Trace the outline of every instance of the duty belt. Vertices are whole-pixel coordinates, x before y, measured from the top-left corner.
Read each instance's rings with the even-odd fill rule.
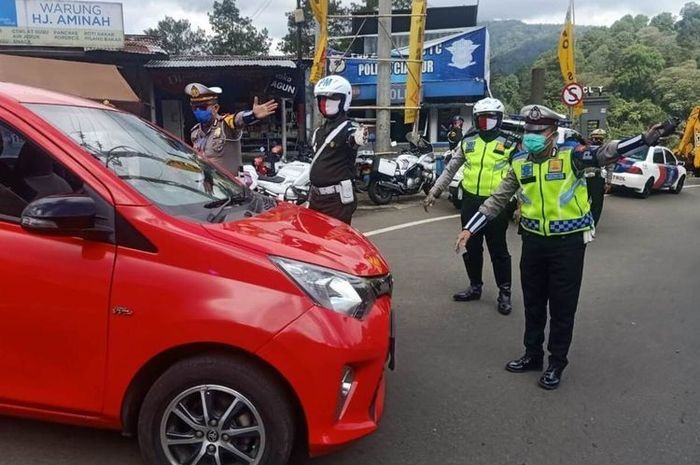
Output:
[[[341,189],[339,184],[335,185],[325,187],[321,187],[311,186],[312,191],[314,191],[319,194],[322,195],[332,195],[338,193],[340,193],[340,189]]]

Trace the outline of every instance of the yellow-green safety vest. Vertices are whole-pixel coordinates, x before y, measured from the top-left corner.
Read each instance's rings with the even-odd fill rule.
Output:
[[[478,196],[487,197],[493,194],[508,173],[510,157],[514,149],[505,137],[500,136],[488,143],[478,135],[464,138],[462,142],[462,149],[465,160],[463,174],[462,187],[465,192]]]
[[[529,154],[524,151],[515,155],[511,163],[515,174],[522,188],[519,195],[521,202],[521,226],[527,231],[543,236],[557,236],[590,230],[594,223],[591,213],[585,178],[576,176],[573,166],[571,149],[558,150],[551,158],[537,164],[528,158]]]

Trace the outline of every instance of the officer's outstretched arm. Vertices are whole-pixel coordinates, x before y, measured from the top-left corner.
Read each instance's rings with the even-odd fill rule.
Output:
[[[483,203],[476,214],[464,225],[464,229],[469,230],[472,234],[476,233],[485,227],[487,223],[499,215],[508,205],[513,197],[518,191],[520,184],[514,172],[511,168],[496,191]]]
[[[445,168],[440,177],[438,178],[430,192],[430,194],[435,198],[439,198],[440,196],[449,185],[460,168],[464,165],[465,159],[462,149],[459,146],[453,150],[452,158]]]

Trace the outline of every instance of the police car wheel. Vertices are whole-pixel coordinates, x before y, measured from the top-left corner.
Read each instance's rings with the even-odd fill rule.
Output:
[[[288,394],[273,374],[242,356],[223,354],[210,354],[182,360],[171,367],[157,379],[146,395],[139,413],[138,426],[138,440],[146,465],[181,465],[199,463],[271,465],[288,463],[295,437],[295,425],[292,403]]]
[[[650,196],[654,183],[654,179],[653,177],[648,180],[639,196],[641,198],[647,198]]]
[[[677,183],[675,188],[672,187],[670,190],[673,194],[680,194],[683,188],[685,180],[685,176],[682,176]]]

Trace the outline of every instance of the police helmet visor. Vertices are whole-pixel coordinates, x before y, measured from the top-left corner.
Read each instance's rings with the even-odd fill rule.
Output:
[[[485,131],[490,131],[498,128],[501,122],[502,118],[500,114],[494,113],[482,113],[477,115],[476,120],[476,126],[478,130]]]

